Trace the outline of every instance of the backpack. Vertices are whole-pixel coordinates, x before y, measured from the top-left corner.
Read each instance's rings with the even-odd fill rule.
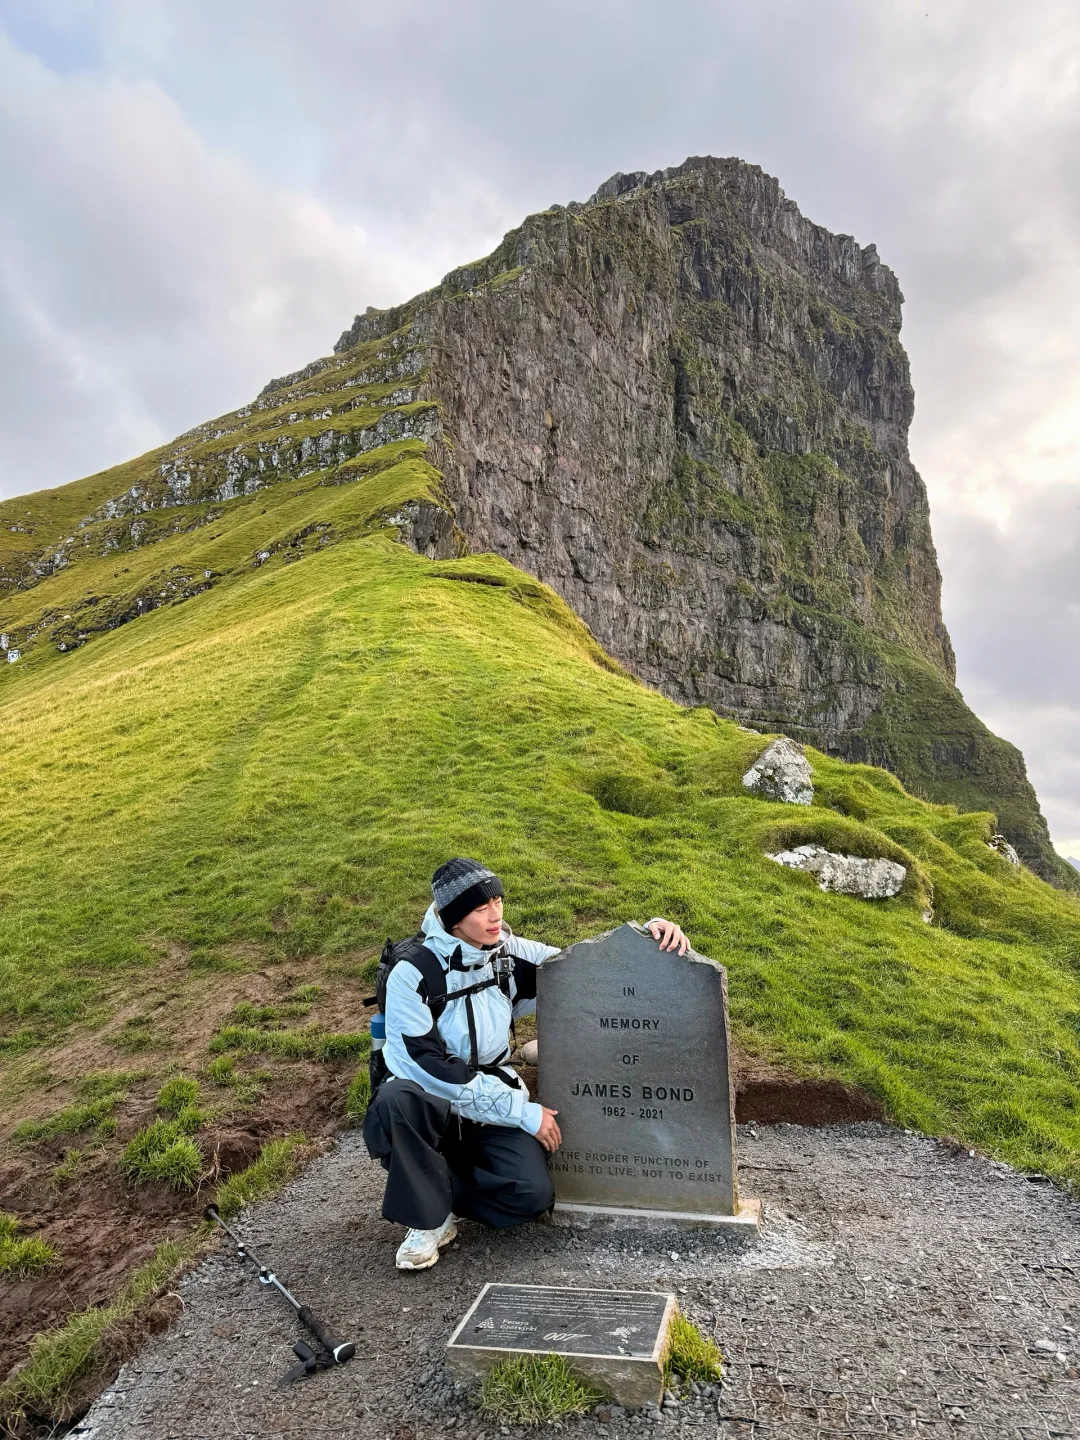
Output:
[[[374,996],[367,997],[363,1004],[377,1007],[371,1021],[371,1049],[369,1057],[369,1073],[372,1097],[390,1073],[381,1052],[385,1044],[385,1016],[387,985],[390,973],[397,964],[406,959],[422,976],[418,994],[431,1011],[433,1024],[437,1023],[449,1002],[465,998],[497,984],[509,1000],[509,983],[514,971],[514,955],[507,955],[505,965],[497,963],[495,975],[477,983],[448,993],[445,972],[437,955],[423,944],[423,931],[414,935],[397,942],[387,938],[376,971]],[[488,1069],[478,1063],[471,1002],[468,1007],[469,1028],[472,1047],[471,1063],[474,1069]]]

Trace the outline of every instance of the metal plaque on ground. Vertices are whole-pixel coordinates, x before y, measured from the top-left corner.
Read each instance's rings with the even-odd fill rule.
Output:
[[[450,1337],[447,1348],[448,1362],[455,1371],[472,1379],[481,1375],[496,1361],[512,1354],[563,1354],[580,1375],[622,1405],[641,1405],[660,1398],[669,1327],[676,1309],[675,1295],[658,1292],[626,1291],[488,1283]]]
[[[627,923],[616,930],[572,946],[544,964],[538,975],[539,1096],[542,1103],[557,1110],[564,1143],[549,1162],[556,1193],[555,1218],[569,1221],[731,1225],[756,1230],[761,1206],[738,1196],[725,970],[705,955],[666,952],[642,929]]]

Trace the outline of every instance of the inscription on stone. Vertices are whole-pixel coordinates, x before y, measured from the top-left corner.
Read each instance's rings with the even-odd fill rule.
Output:
[[[448,1361],[457,1372],[472,1377],[480,1375],[496,1360],[510,1353],[557,1353],[566,1356],[580,1373],[623,1404],[635,1405],[659,1398],[669,1325],[676,1309],[675,1296],[664,1293],[602,1290],[488,1283],[452,1335],[447,1348]]]
[[[558,1210],[590,1205],[608,1210],[664,1212],[704,1221],[725,1219],[757,1224],[757,1206],[740,1206],[737,1188],[725,973],[721,965],[692,951],[681,957],[662,950],[648,934],[629,924],[593,940],[579,942],[545,964],[538,976],[539,1089],[541,1102],[558,1110],[564,1145],[550,1160]]]

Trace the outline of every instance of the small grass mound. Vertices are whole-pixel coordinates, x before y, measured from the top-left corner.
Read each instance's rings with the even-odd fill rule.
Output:
[[[358,1071],[349,1085],[346,1095],[346,1113],[350,1123],[355,1127],[363,1123],[371,1097],[371,1087],[369,1071],[366,1066]]]
[[[27,1416],[47,1415],[66,1418],[71,1396],[80,1381],[93,1369],[100,1342],[113,1316],[111,1307],[92,1307],[72,1315],[63,1327],[36,1337],[26,1365],[0,1387],[0,1414],[4,1414],[14,1434],[14,1425]]]
[[[130,1086],[146,1079],[146,1071],[103,1070],[89,1073],[78,1081],[75,1087],[76,1093],[81,1100],[87,1101],[117,1096],[124,1098]]]
[[[719,1381],[722,1377],[723,1356],[715,1342],[710,1338],[703,1335],[696,1325],[682,1314],[677,1312],[672,1322],[669,1334],[670,1345],[664,1374],[669,1381],[672,1376],[680,1376],[684,1382],[695,1381],[709,1383]]]
[[[177,1192],[195,1188],[203,1166],[203,1154],[191,1135],[206,1119],[205,1113],[192,1106],[185,1106],[171,1119],[158,1119],[134,1135],[124,1148],[118,1163],[122,1175],[136,1185],[162,1180]]]
[[[45,1120],[21,1122],[13,1131],[12,1138],[16,1143],[29,1144],[50,1140],[62,1135],[83,1133],[96,1128],[108,1130],[108,1123],[120,1097],[111,1097],[103,1100],[69,1106]]]
[[[305,1017],[322,993],[322,987],[316,983],[307,983],[296,987],[276,1003],[255,1004],[251,1001],[241,1001],[234,1008],[230,1016],[231,1021],[241,1026],[264,1026],[272,1028],[279,1027],[284,1019]]]
[[[74,1179],[85,1156],[85,1151],[76,1147],[69,1147],[65,1152],[64,1158],[53,1168],[52,1178],[55,1183],[62,1184]]]
[[[167,1042],[154,1029],[150,1021],[145,1017],[133,1017],[125,1022],[117,1033],[106,1038],[106,1043],[125,1054],[138,1054],[151,1050],[164,1048]]]
[[[503,1424],[538,1425],[588,1411],[604,1397],[580,1379],[561,1355],[545,1355],[512,1356],[495,1363],[483,1379],[479,1394],[479,1407],[484,1415]]]
[[[156,1099],[157,1108],[164,1113],[173,1115],[197,1107],[200,1097],[200,1087],[197,1080],[177,1074],[165,1082],[159,1090]]]
[[[593,781],[592,792],[603,809],[640,818],[652,818],[666,814],[675,805],[676,793],[670,784],[658,783],[642,777],[604,770]]]
[[[236,1060],[234,1055],[220,1055],[207,1065],[206,1073],[213,1083],[225,1087],[231,1086],[235,1083],[237,1078],[235,1072]]]
[[[216,1057],[207,1067],[206,1073],[213,1083],[227,1089],[231,1090],[236,1104],[243,1109],[248,1109],[254,1106],[264,1093],[264,1087],[261,1082],[270,1077],[264,1070],[252,1075],[239,1074],[236,1070],[236,1056],[232,1054],[224,1054]]]
[[[214,1052],[241,1051],[264,1054],[283,1060],[310,1059],[329,1061],[358,1058],[366,1055],[370,1049],[370,1036],[367,1032],[349,1033],[330,1033],[316,1029],[264,1031],[250,1026],[226,1025],[212,1038],[209,1049]]]
[[[250,1001],[241,1001],[233,1009],[230,1015],[230,1020],[239,1026],[253,1027],[279,1024],[281,1020],[281,1009],[276,1005],[270,1003],[257,1005]]]
[[[223,1219],[228,1221],[245,1205],[271,1198],[296,1173],[307,1138],[300,1132],[263,1145],[258,1157],[247,1169],[232,1176],[218,1189],[214,1202]]]
[[[17,1234],[20,1223],[16,1216],[0,1212],[0,1274],[9,1280],[16,1281],[39,1276],[55,1264],[57,1257],[54,1247],[35,1237],[21,1237]]]

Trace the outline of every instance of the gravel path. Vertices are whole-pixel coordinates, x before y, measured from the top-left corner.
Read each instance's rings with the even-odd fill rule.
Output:
[[[766,1224],[756,1242],[677,1232],[602,1238],[543,1224],[497,1233],[463,1224],[460,1238],[432,1271],[401,1275],[392,1265],[401,1232],[378,1217],[382,1175],[353,1134],[316,1162],[275,1202],[246,1216],[240,1228],[296,1291],[359,1349],[351,1365],[286,1388],[279,1383],[299,1332],[286,1307],[225,1256],[215,1256],[182,1283],[185,1314],[174,1330],[149,1342],[75,1432],[83,1440],[217,1440],[290,1434],[318,1440],[433,1440],[520,1435],[486,1423],[448,1377],[440,1357],[451,1329],[486,1280],[676,1289],[686,1313],[718,1340],[728,1362],[720,1396],[699,1397],[661,1415],[588,1416],[566,1427],[581,1440],[619,1440],[665,1430],[701,1437],[970,1436],[1029,1440],[1080,1436],[1080,1207],[1049,1185],[1030,1182],[1004,1166],[875,1124],[814,1130],[785,1126],[740,1130],[743,1189],[766,1201]]]

